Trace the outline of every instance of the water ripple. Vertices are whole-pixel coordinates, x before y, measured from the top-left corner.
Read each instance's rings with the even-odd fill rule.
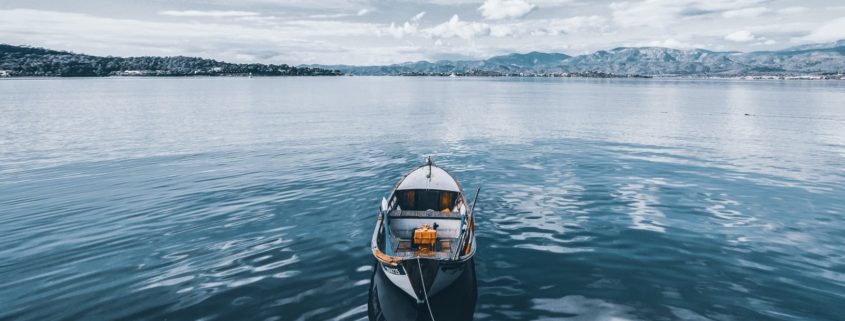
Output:
[[[15,103],[0,108],[0,245],[0,319],[29,320],[365,320],[367,293],[373,263],[368,244],[378,203],[402,175],[429,155],[454,174],[471,196],[476,186],[483,186],[478,205],[477,320],[837,320],[845,313],[845,255],[842,251],[845,215],[845,140],[841,126],[845,96],[841,82],[721,82],[697,81],[468,79],[462,80],[351,77],[329,81],[316,79],[110,79],[0,81],[0,95]]]

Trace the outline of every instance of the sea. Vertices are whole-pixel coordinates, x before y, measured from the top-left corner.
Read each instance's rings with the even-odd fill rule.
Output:
[[[477,295],[472,317],[477,320],[841,320],[845,317],[845,81],[778,81],[639,79],[382,77],[239,77],[149,78],[0,79],[0,320],[366,320],[374,271],[370,242],[380,203],[401,176],[430,158],[458,178],[470,200],[481,186],[476,207],[477,251],[474,261]]]

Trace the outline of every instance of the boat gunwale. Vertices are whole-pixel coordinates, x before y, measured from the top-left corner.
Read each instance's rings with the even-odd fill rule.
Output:
[[[426,166],[434,166],[444,171],[455,183],[458,187],[458,192],[467,212],[467,217],[471,217],[473,222],[471,227],[472,231],[469,252],[463,255],[459,255],[455,258],[445,258],[447,259],[418,256],[403,257],[388,255],[379,248],[379,236],[381,236],[385,219],[390,219],[389,214],[390,210],[386,211],[379,210],[377,221],[371,241],[371,248],[373,255],[380,263],[392,266],[396,266],[405,261],[420,259],[435,260],[447,265],[461,265],[472,259],[476,251],[476,240],[473,209],[468,207],[466,196],[460,183],[453,175],[441,167],[430,163],[426,163],[413,169],[404,174],[394,186],[389,195],[393,197],[401,184],[410,174]],[[458,248],[458,254],[462,250]],[[434,191],[439,189],[430,189]]]

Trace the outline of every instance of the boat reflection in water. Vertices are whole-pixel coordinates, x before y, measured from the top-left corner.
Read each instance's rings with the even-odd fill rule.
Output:
[[[432,315],[435,321],[458,320],[472,320],[476,304],[477,294],[477,288],[474,261],[470,260],[468,267],[454,282],[437,294],[429,298],[430,311],[425,303],[419,303],[390,281],[385,274],[383,270],[375,266],[370,285],[368,304],[368,312],[369,320],[374,321],[432,320]]]

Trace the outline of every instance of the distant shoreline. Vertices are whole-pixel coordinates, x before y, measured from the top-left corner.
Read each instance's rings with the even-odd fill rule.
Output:
[[[229,63],[205,58],[179,56],[171,57],[103,57],[32,47],[0,44],[0,77],[88,77],[133,76],[177,77],[194,76],[339,76],[344,74],[340,71],[314,67],[292,66],[285,64],[261,64],[255,63],[247,64]]]
[[[649,80],[731,80],[754,81],[840,81],[845,80],[845,76],[841,75],[833,77],[813,75],[793,76],[773,76],[769,77],[763,76],[721,76],[717,77],[711,76],[627,76],[605,77],[571,76],[522,76],[510,75],[494,76],[464,75],[455,77],[439,75],[341,75],[347,77],[371,78],[380,77],[388,78],[395,77],[418,78],[436,78],[457,79],[464,78],[468,79],[493,78],[534,79],[546,78],[551,79],[626,79]],[[138,75],[134,76],[120,75],[98,76],[0,76],[0,80],[26,80],[49,79],[131,79],[182,78],[186,79],[197,78],[242,78],[246,79],[255,78],[300,78],[304,76],[276,75],[228,75]],[[310,77],[338,77],[327,75],[315,75]]]
[[[11,77],[215,77],[358,76],[457,77],[478,77],[621,78],[683,78],[687,79],[800,80],[845,79],[845,40],[834,43],[772,52],[755,52],[749,53],[715,52],[697,49],[685,50],[654,47],[636,47],[620,48],[576,56],[554,53],[533,52],[492,57],[484,60],[439,61],[433,62],[422,61],[380,66],[260,64],[256,63],[231,63],[195,57],[176,56],[172,57],[103,57],[39,48],[0,44],[0,78]]]

